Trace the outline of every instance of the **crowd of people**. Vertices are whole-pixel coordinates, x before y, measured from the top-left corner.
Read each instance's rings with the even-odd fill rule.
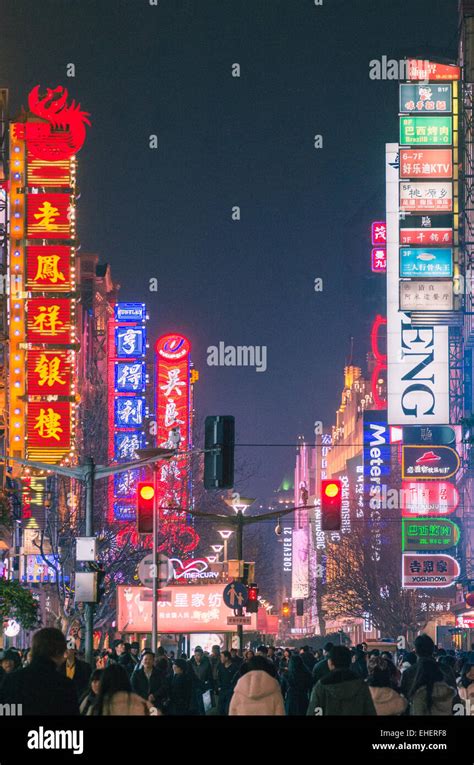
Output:
[[[364,642],[353,649],[327,642],[322,650],[313,651],[309,646],[293,649],[262,645],[241,655],[236,649],[222,650],[216,644],[208,654],[198,645],[189,659],[185,653],[177,657],[160,646],[155,653],[146,649],[141,652],[139,644],[116,640],[109,650],[95,651],[93,668],[80,657],[73,639],[67,640],[58,629],[44,628],[34,634],[30,650],[22,651],[11,648],[5,651],[0,661],[0,704],[19,704],[23,715],[172,715],[287,715],[291,716],[356,715],[474,715],[474,644],[470,653],[438,648],[427,634],[419,635],[414,642],[414,651],[369,650]]]

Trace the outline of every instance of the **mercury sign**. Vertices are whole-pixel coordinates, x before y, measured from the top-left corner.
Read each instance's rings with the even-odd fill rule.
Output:
[[[449,278],[453,276],[453,252],[451,248],[430,248],[422,247],[410,248],[402,247],[400,250],[400,277],[407,277]]]
[[[402,559],[402,587],[407,588],[442,588],[452,586],[460,574],[460,567],[458,561],[449,555],[428,554],[403,554]]]

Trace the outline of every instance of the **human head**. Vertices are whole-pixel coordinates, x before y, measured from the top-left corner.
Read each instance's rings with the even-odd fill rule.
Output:
[[[90,680],[90,691],[96,695],[98,694],[100,685],[100,681],[104,670],[100,669],[95,669],[92,673]]]
[[[155,657],[153,651],[146,651],[142,657],[141,664],[142,668],[149,672],[153,669],[154,665],[154,661]]]
[[[334,645],[332,642],[327,642],[324,646],[323,648],[324,654],[326,657],[326,659],[329,655]]]
[[[121,656],[125,651],[125,644],[123,640],[118,640],[114,641],[113,646],[115,653],[119,656]]]
[[[9,649],[5,652],[1,661],[1,666],[6,673],[10,673],[21,667],[21,658],[17,651]]]
[[[166,651],[163,646],[159,646],[157,649],[156,654],[158,657],[166,657]]]
[[[420,658],[431,658],[433,655],[435,647],[433,640],[428,636],[430,635],[422,634],[415,639],[414,644],[416,655]]]
[[[268,652],[266,646],[262,644],[258,646],[256,653],[257,656],[262,656],[266,657]]]
[[[270,646],[268,647],[268,651],[267,653],[268,657],[274,657],[276,652],[276,650],[274,646]]]
[[[186,660],[182,659],[178,659],[174,661],[173,666],[173,670],[175,675],[181,675],[185,673],[187,668]]]
[[[366,642],[364,640],[361,644],[362,647],[365,652],[367,652],[368,646]]]
[[[285,648],[283,652],[284,657],[289,660],[292,654],[291,650],[289,648]]]
[[[66,640],[63,634],[59,629],[53,628],[44,628],[37,631],[33,636],[31,649],[32,653],[32,660],[41,659],[46,659],[54,662],[59,667],[63,665],[65,660],[66,644]]]
[[[131,643],[131,652],[134,656],[138,656],[138,655],[140,648],[139,643],[135,641]]]
[[[352,658],[351,651],[347,647],[338,645],[339,646],[333,646],[329,654],[328,661],[328,665],[330,670],[350,669]]]
[[[368,661],[368,684],[373,687],[384,687],[386,688],[391,686],[391,673],[388,660],[382,657],[371,656]]]
[[[220,653],[220,646],[218,645],[213,645],[211,649],[211,655],[214,657],[219,657]]]
[[[250,661],[255,655],[254,651],[252,649],[248,649],[245,653],[245,655],[244,656],[246,661]]]
[[[230,651],[226,650],[225,650],[220,653],[220,660],[222,664],[226,666],[230,663],[232,659]]]
[[[474,682],[474,664],[467,660],[464,664],[461,675],[461,685],[465,688],[469,686],[470,684]]]
[[[231,648],[230,651],[232,658],[236,658],[238,656],[238,652],[236,648]]]
[[[194,650],[194,657],[195,661],[199,664],[201,661],[203,657],[203,650],[201,646],[196,646]]]
[[[126,670],[122,665],[116,663],[112,663],[104,669],[100,680],[99,689],[95,710],[98,715],[102,715],[103,704],[106,698],[111,698],[116,692],[131,692],[131,684],[130,679]]]
[[[264,671],[273,677],[276,677],[276,669],[274,664],[268,660],[265,656],[256,654],[249,662],[248,660],[247,669],[248,672],[253,671]]]
[[[163,674],[168,674],[169,670],[169,662],[167,658],[165,657],[158,657],[155,662],[155,665],[158,670]]]
[[[417,657],[415,653],[410,651],[411,652],[406,652],[403,657],[403,662],[406,663],[410,664],[412,667],[415,663],[416,665]]]

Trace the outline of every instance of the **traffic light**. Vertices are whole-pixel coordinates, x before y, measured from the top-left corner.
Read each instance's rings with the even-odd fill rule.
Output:
[[[259,588],[254,584],[253,584],[248,587],[247,595],[246,612],[249,613],[257,613],[259,604],[258,599]]]
[[[287,618],[290,616],[291,612],[291,607],[289,603],[288,602],[284,602],[282,606],[281,613],[283,617]]]
[[[149,482],[139,482],[137,486],[137,529],[139,534],[148,534],[153,532],[154,497],[155,493],[153,483]]]
[[[302,599],[297,599],[296,602],[296,615],[299,616],[303,616],[304,614],[304,600]]]
[[[342,493],[340,480],[326,479],[321,481],[321,531],[338,531],[341,527],[341,505]]]
[[[204,489],[226,489],[233,488],[234,478],[234,454],[235,432],[235,420],[233,416],[207,416],[205,422],[205,451],[204,460]]]

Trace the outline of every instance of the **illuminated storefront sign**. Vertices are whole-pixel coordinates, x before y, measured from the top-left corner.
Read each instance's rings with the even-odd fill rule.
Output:
[[[28,391],[30,395],[40,396],[53,395],[58,395],[62,396],[71,394],[72,365],[71,356],[71,352],[66,350],[48,351],[37,351],[29,351],[27,362],[27,375]]]
[[[403,428],[403,444],[408,445],[432,444],[439,445],[453,445],[456,441],[456,432],[454,428],[450,426],[438,425],[421,427],[412,426]]]
[[[412,327],[410,317],[399,310],[399,204],[398,200],[399,174],[399,153],[397,144],[388,144],[386,158],[387,202],[387,332],[388,354],[388,420],[390,424],[396,425],[449,423],[449,376],[448,353],[448,327],[438,326]]]
[[[383,488],[387,481],[390,473],[390,448],[389,431],[387,423],[387,412],[382,410],[376,411],[365,411],[363,415],[363,433],[364,489],[364,505],[371,510],[368,518],[371,537],[371,558],[375,561],[380,560],[381,552],[381,527],[380,498]]]
[[[26,247],[27,259],[27,287],[32,292],[39,292],[50,291],[59,292],[71,290],[71,248],[63,245],[57,246],[30,246]]]
[[[452,86],[449,84],[401,84],[399,92],[400,94],[400,112],[414,112],[418,113],[425,112],[437,113],[444,112],[451,112],[452,106]]]
[[[227,624],[227,617],[232,614],[223,601],[223,584],[207,584],[202,586],[190,585],[176,587],[170,586],[159,592],[158,609],[158,625],[160,633],[185,633],[231,632],[236,630]],[[117,589],[117,628],[119,632],[152,632],[152,592],[149,588],[133,586],[119,585]],[[257,627],[257,614],[251,614],[251,623],[243,627],[244,631],[255,631]]]
[[[371,230],[371,242],[373,246],[386,246],[386,225],[385,221],[376,221],[372,223]]]
[[[448,446],[404,445],[402,448],[402,478],[409,480],[415,477],[420,480],[429,480],[444,479],[452,477],[456,473],[460,466],[460,459],[458,453],[452,448]]]
[[[52,344],[68,344],[71,340],[70,336],[71,326],[71,301],[66,298],[49,299],[37,298],[31,298],[28,302],[28,309],[27,336],[28,342],[39,344],[45,343]]]
[[[400,178],[412,179],[453,178],[453,155],[451,149],[400,149]]]
[[[429,588],[433,587],[437,588],[448,587],[454,584],[460,573],[460,566],[456,559],[448,555],[428,554],[416,554],[406,553],[402,555],[402,586],[405,588]]]
[[[452,118],[436,116],[432,117],[424,116],[409,117],[403,116],[400,119],[400,144],[405,145],[452,145]]]
[[[453,232],[452,228],[434,228],[430,229],[416,228],[402,228],[400,231],[400,245],[451,245],[453,244]]]
[[[134,322],[143,323],[146,319],[146,306],[142,303],[117,303],[114,308],[115,318],[116,322]]]
[[[402,550],[411,551],[416,551],[426,549],[441,549],[453,547],[458,544],[460,537],[459,527],[451,521],[432,518],[424,519],[402,520]]]
[[[124,363],[120,362],[114,364],[115,378],[115,388],[116,392],[131,393],[144,393],[146,385],[146,366],[144,362],[134,362]]]
[[[27,234],[28,238],[52,239],[71,239],[71,199],[68,194],[60,193],[46,193],[44,194],[28,194],[28,201],[27,224]]]
[[[177,448],[181,451],[187,451],[189,447],[190,421],[190,343],[184,336],[171,334],[159,338],[156,344],[157,364],[157,446],[165,448]],[[182,457],[162,464],[159,470],[159,506],[166,509],[187,507],[188,495],[188,457]]]
[[[43,449],[48,449],[49,447],[60,448],[65,450],[69,449],[71,442],[71,428],[70,407],[69,403],[59,402],[44,402],[40,403],[34,402],[29,403],[28,412],[28,442],[29,448],[37,447]]]
[[[400,277],[410,277],[449,278],[453,276],[453,252],[451,248],[410,248],[402,247],[400,250]]]
[[[454,298],[452,281],[443,281],[412,280],[410,281],[400,281],[400,311],[449,311],[453,310]]]
[[[381,380],[383,384],[386,378],[387,362],[387,355],[385,351],[380,349],[380,331],[382,327],[386,330],[387,321],[385,317],[377,315],[372,327],[371,334],[371,348],[375,363],[371,378],[371,387],[373,400],[375,409],[386,409],[386,399],[381,397],[380,391],[381,385]],[[386,348],[386,338],[384,344]]]
[[[442,80],[449,81],[459,80],[461,76],[461,72],[460,67],[454,65],[450,65],[416,59],[408,59],[408,80],[438,81]]]
[[[386,248],[373,248],[371,252],[371,269],[373,273],[386,273]]]
[[[428,482],[422,481],[416,482],[402,481],[401,499],[402,513],[403,517],[426,516],[440,516],[452,514],[459,505],[460,498],[459,493],[454,484],[444,481]]]
[[[428,181],[421,182],[400,182],[400,210],[405,211],[422,212],[427,211],[451,212],[453,209],[452,184],[448,182]]]
[[[118,327],[115,334],[116,340],[116,354],[117,358],[135,358],[144,356],[146,352],[146,333],[144,328]]]
[[[118,428],[133,428],[142,426],[145,414],[145,409],[146,403],[145,398],[136,396],[137,397],[122,396],[115,399],[115,426]]]

